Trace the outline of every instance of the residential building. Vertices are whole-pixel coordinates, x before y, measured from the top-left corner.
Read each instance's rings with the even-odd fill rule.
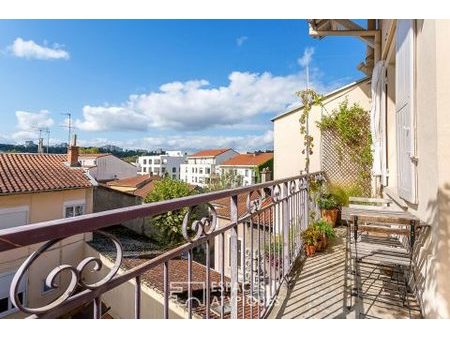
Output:
[[[137,167],[111,154],[107,153],[102,153],[98,154],[80,154],[78,159],[81,166],[87,169],[90,175],[95,178],[99,182],[104,182],[134,176],[137,174]]]
[[[223,162],[239,154],[239,153],[229,148],[225,148],[223,149],[215,149],[203,150],[188,156],[187,157],[187,163],[181,164],[180,167],[180,176],[182,181],[202,187],[205,187],[210,181],[211,175],[216,174],[220,174],[219,167]]]
[[[261,182],[261,172],[263,168],[269,168],[272,173],[273,171],[273,153],[269,153],[264,153],[240,154],[229,159],[225,161],[219,166],[220,170],[220,174],[223,175],[226,173],[231,173],[234,175],[238,175],[242,181],[242,185],[245,186],[250,185]]]
[[[450,69],[448,61],[450,57],[450,20],[368,20],[368,29],[355,29],[356,24],[350,20],[339,20],[336,26],[331,20],[310,20],[310,33],[315,37],[320,37],[337,35],[335,29],[339,29],[339,34],[359,37],[368,44],[365,62],[358,67],[371,77],[372,107],[371,111],[372,137],[374,144],[374,166],[372,172],[375,182],[374,192],[390,198],[395,202],[395,207],[413,214],[420,219],[422,226],[418,240],[419,246],[414,253],[415,280],[423,316],[430,318],[450,318],[450,285],[447,280],[450,275],[450,205],[449,200],[450,170],[450,117]],[[275,150],[275,163],[278,154]]]
[[[299,131],[300,125],[299,120],[303,110],[303,106],[299,105],[280,114],[272,119],[274,130],[274,179],[278,179],[298,175],[306,170],[306,156],[301,153],[305,148],[303,135]],[[313,106],[309,114],[308,123],[308,134],[314,138],[314,144],[313,153],[310,157],[309,168],[310,172],[318,171],[322,169],[322,158],[323,154],[321,145],[322,141],[322,136],[316,122],[320,121],[323,115],[330,114],[343,102],[347,100],[350,105],[357,103],[361,105],[365,110],[370,111],[370,78],[366,77],[358,81],[351,83],[324,95],[323,102],[323,108],[317,105]]]
[[[163,177],[166,176],[179,180],[180,178],[180,165],[185,162],[186,157],[184,153],[180,151],[168,151],[164,154],[158,155],[144,156],[140,156],[137,161],[138,166],[139,170],[138,174],[143,175],[149,174]]]
[[[68,159],[67,155],[3,153],[0,156],[0,231],[7,231],[23,225],[76,216],[91,213],[93,209],[93,191],[95,182],[84,169],[79,167],[75,158]],[[84,255],[84,241],[88,234],[79,234],[58,243],[47,250],[44,259],[37,260],[19,287],[20,298],[27,304],[37,306],[54,299],[57,292],[45,285],[44,281],[50,271],[55,267],[61,264],[77,264]],[[34,245],[24,246],[3,252],[0,256],[0,317],[14,317],[21,316],[13,306],[9,294],[9,287],[15,272],[28,256],[43,243]]]

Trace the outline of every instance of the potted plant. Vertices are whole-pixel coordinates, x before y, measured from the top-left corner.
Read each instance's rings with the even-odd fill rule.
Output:
[[[321,210],[321,214],[322,218],[332,224],[333,228],[336,225],[339,209],[340,204],[335,196],[331,194],[323,194],[318,198],[317,203],[318,205]]]
[[[320,239],[318,243],[318,247],[317,250],[319,251],[323,250],[327,247],[328,243],[328,240],[333,238],[335,237],[335,233],[332,224],[327,221],[323,219],[321,219],[313,224],[312,227],[318,231],[320,232]]]
[[[301,236],[305,244],[305,249],[307,257],[308,256],[312,256],[315,254],[316,250],[316,246],[319,239],[321,235],[319,231],[313,227],[309,227],[309,228],[302,232]]]

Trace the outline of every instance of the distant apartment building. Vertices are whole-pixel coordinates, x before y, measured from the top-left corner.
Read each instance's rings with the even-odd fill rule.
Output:
[[[134,176],[137,174],[137,167],[109,153],[101,153],[99,154],[79,154],[78,159],[79,162],[82,167],[88,170],[89,174],[99,182],[104,182]]]
[[[222,163],[239,154],[239,153],[229,148],[224,149],[213,149],[200,151],[187,157],[187,163],[182,164],[180,165],[181,175],[181,180],[188,183],[204,187],[209,183],[212,174],[220,174],[218,166],[222,164]]]
[[[185,154],[181,151],[168,151],[164,154],[160,155],[140,156],[137,161],[139,169],[138,174],[143,175],[148,175],[167,176],[179,180],[180,178],[180,165],[185,162]]]
[[[273,172],[273,152],[262,153],[240,154],[229,159],[223,162],[220,166],[220,174],[223,175],[231,171],[234,175],[238,175],[242,180],[242,185],[246,186],[261,182],[261,173],[264,168],[269,168],[270,172]]]

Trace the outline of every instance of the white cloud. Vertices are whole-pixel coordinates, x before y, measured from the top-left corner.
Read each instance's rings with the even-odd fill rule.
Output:
[[[298,60],[298,64],[303,67],[305,67],[311,63],[313,54],[314,54],[314,48],[312,47],[307,47],[304,52],[304,53]]]
[[[255,116],[265,113],[278,113],[299,100],[295,93],[306,85],[303,72],[282,76],[276,76],[270,73],[233,72],[228,77],[229,81],[227,85],[215,87],[210,85],[207,80],[196,80],[184,82],[174,82],[161,85],[158,91],[140,95],[131,95],[127,101],[120,105],[114,106],[109,105],[97,106],[87,105],[83,107],[83,118],[75,121],[75,126],[85,131],[136,130],[147,130],[153,128],[166,128],[185,131],[203,130],[212,127],[237,126],[254,122]],[[312,85],[320,91],[324,87],[314,80],[316,73],[313,69],[312,76]]]
[[[16,111],[17,124],[16,128],[19,130],[12,134],[12,138],[16,141],[23,141],[33,139],[35,139],[38,134],[38,128],[48,128],[54,125],[54,120],[50,117],[50,113],[46,110],[42,110],[42,111],[35,113],[23,111]]]
[[[159,149],[170,150],[197,151],[206,147],[211,148],[218,148],[229,147],[239,151],[247,151],[267,149],[273,149],[273,131],[268,129],[265,133],[257,135],[233,136],[225,136],[187,135],[178,135],[164,136],[146,137],[139,139],[131,139],[124,141],[114,141],[104,138],[98,138],[89,140],[83,139],[78,143],[82,146],[100,146],[108,144],[112,144],[118,146],[129,149],[145,149],[154,150]]]
[[[26,41],[21,38],[17,38],[9,48],[12,54],[17,57],[29,59],[49,60],[54,59],[62,59],[67,60],[70,56],[68,52],[62,48],[62,46],[58,44],[54,44],[53,47],[42,46],[36,43],[32,40],[28,40]]]
[[[239,47],[243,45],[248,39],[248,37],[246,36],[240,36],[242,37],[238,37],[236,40],[237,47],[238,45]]]

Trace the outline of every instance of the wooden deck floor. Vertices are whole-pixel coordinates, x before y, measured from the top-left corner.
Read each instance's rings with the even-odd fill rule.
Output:
[[[306,259],[294,274],[291,280],[290,287],[279,295],[279,299],[270,316],[272,318],[421,318],[420,309],[413,294],[406,289],[403,274],[404,269],[408,267],[408,261],[405,257],[406,252],[398,246],[398,242],[387,239],[373,238],[361,237],[356,248],[352,242],[347,239],[347,227],[339,227],[337,231],[337,237],[327,251]],[[357,251],[359,260],[355,267],[355,250]]]

